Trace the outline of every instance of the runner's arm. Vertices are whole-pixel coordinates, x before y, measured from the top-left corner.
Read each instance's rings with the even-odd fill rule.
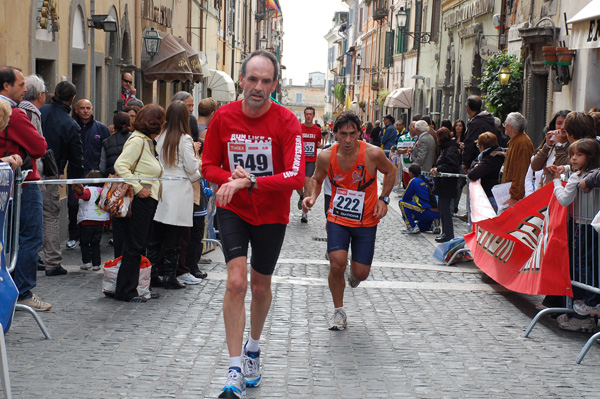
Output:
[[[381,196],[388,198],[395,184],[397,175],[397,169],[389,160],[381,149],[370,145],[367,149],[369,152],[369,157],[375,161],[376,169],[384,175],[383,178]],[[388,206],[384,201],[378,200],[374,209],[374,215],[376,219],[381,219],[387,214]]]
[[[322,184],[327,175],[328,166],[331,153],[331,149],[329,148],[322,151],[317,157],[314,174],[309,181],[309,190],[310,196],[305,197],[302,203],[303,212],[308,212],[312,207],[320,194],[322,188]]]

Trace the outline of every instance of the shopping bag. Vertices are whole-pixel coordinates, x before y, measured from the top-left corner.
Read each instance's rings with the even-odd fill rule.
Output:
[[[436,248],[434,252],[433,257],[437,260],[446,264],[448,263],[454,254],[460,250],[465,248],[465,241],[463,237],[458,237],[449,241],[439,244]],[[453,264],[459,262],[469,261],[473,260],[472,254],[469,252],[463,252],[456,257],[450,264]]]
[[[104,262],[103,271],[102,290],[105,295],[110,296],[114,294],[116,290],[117,278],[118,272],[121,264],[122,256],[115,259]],[[137,290],[139,296],[142,296],[148,299],[150,298],[150,286],[151,264],[149,260],[145,256],[141,256],[139,279]]]
[[[599,234],[600,232],[600,211],[599,211],[592,220],[591,225]]]
[[[106,182],[103,187],[101,192],[95,204],[101,209],[109,213],[114,217],[127,217],[131,216],[131,206],[134,196],[133,187],[125,182]],[[115,175],[109,175],[109,178],[113,178],[118,177]]]

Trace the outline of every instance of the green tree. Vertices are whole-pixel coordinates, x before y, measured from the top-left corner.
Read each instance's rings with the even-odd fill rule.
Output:
[[[334,92],[335,98],[339,101],[337,102],[341,104],[345,103],[345,85],[342,83],[338,83],[334,88]]]
[[[523,62],[514,55],[509,55],[503,52],[498,52],[489,59],[484,69],[480,84],[480,88],[485,94],[485,101],[486,107],[493,115],[499,117],[502,121],[511,112],[518,112],[521,108],[523,97],[522,81],[523,77]],[[503,66],[509,67],[510,73],[510,78],[507,85],[500,85],[498,77],[500,70]]]

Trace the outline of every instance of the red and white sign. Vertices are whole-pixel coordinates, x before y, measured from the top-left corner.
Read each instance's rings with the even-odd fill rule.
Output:
[[[497,217],[481,220],[473,224],[473,232],[464,236],[466,243],[473,255],[475,264],[489,276],[503,286],[513,291],[534,295],[557,295],[572,296],[567,239],[567,208],[560,205],[553,193],[553,185],[549,184],[520,201]]]

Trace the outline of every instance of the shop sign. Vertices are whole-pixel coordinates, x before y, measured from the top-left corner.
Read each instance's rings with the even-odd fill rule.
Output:
[[[142,6],[142,18],[152,21],[160,25],[164,26],[168,28],[172,27],[173,13],[173,9],[165,6],[159,6],[154,4],[154,0],[144,0]]]
[[[478,17],[494,11],[495,0],[474,0],[468,4],[453,10],[446,14],[443,19],[444,29],[447,30],[453,27]]]
[[[473,24],[459,29],[458,31],[458,35],[460,39],[471,37],[475,36],[478,32],[482,32],[483,28],[481,23],[476,23],[478,24]]]

